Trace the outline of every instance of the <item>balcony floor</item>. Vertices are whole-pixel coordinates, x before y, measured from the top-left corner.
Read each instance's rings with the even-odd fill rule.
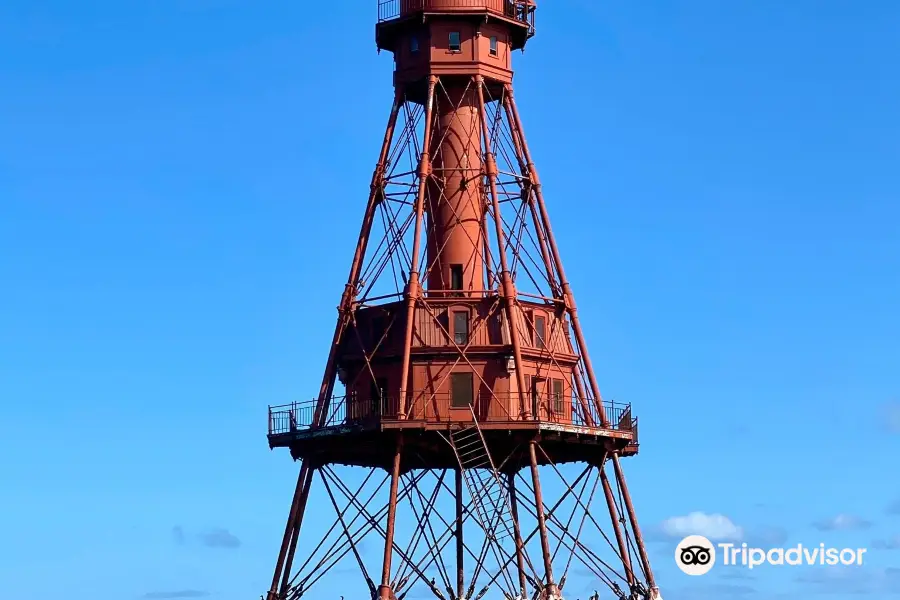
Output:
[[[454,423],[370,418],[363,422],[338,424],[318,429],[304,429],[268,435],[270,448],[287,447],[295,459],[310,459],[319,463],[389,468],[392,462],[397,434],[402,431],[404,443],[401,459],[403,471],[417,468],[452,469],[458,466],[457,458],[447,440],[451,429],[461,429],[472,425],[463,421]],[[485,421],[479,423],[497,468],[505,461],[502,470],[516,471],[528,464],[527,443],[536,439],[552,461],[557,464],[579,462],[598,465],[603,458],[605,449],[617,449],[623,457],[634,455],[638,450],[631,431],[590,427],[544,421],[520,421],[498,422]],[[549,464],[548,459],[539,452],[538,459],[541,464]]]

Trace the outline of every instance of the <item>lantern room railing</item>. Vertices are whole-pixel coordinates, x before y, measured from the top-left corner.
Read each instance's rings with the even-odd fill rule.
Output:
[[[410,13],[432,10],[437,12],[446,11],[486,10],[527,24],[532,32],[534,27],[534,16],[535,4],[533,0],[378,0],[378,22],[388,21]]]

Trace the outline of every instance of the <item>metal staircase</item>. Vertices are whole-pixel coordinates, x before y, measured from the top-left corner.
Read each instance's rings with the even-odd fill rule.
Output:
[[[473,410],[471,406],[473,426],[450,433],[450,441],[456,455],[470,496],[475,507],[479,522],[487,534],[499,543],[511,538],[515,542],[515,525],[509,500],[509,491],[498,473]]]
[[[510,489],[506,480],[498,470],[479,424],[474,408],[470,405],[472,426],[450,432],[447,440],[456,455],[463,481],[468,491],[471,502],[475,507],[473,516],[485,532],[488,542],[499,564],[510,565],[517,551],[517,536],[521,536],[513,515],[513,501],[510,497]],[[523,575],[538,595],[544,590],[526,553],[522,547],[522,556],[530,572]],[[519,584],[511,579],[507,582],[512,587],[505,596],[512,600],[529,600],[525,588],[518,590]],[[480,593],[474,594],[474,579],[464,599],[481,600],[490,587],[486,585]]]

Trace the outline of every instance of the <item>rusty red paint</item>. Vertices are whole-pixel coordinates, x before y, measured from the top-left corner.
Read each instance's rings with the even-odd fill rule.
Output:
[[[488,500],[465,477],[486,468],[496,496],[487,497],[499,516],[511,519],[512,550],[486,584],[529,597],[535,591],[546,600],[559,597],[574,557],[599,576],[599,556],[570,533],[554,512],[581,479],[596,470],[614,530],[623,586],[636,598],[652,598],[656,587],[618,457],[637,453],[637,422],[629,407],[602,400],[570,284],[567,279],[512,89],[512,56],[534,33],[534,2],[527,0],[378,0],[377,46],[393,53],[395,95],[374,173],[318,396],[312,402],[269,408],[269,442],[272,447],[289,447],[292,456],[303,461],[267,600],[298,600],[340,557],[353,553],[374,596],[386,600],[404,596],[413,580],[421,581],[440,597],[473,597],[484,555],[475,555],[463,537],[463,522],[479,511],[464,505],[464,486],[475,509]],[[335,542],[317,564],[311,557],[293,572],[301,525],[315,473],[320,474],[335,511],[342,493],[366,525],[385,539],[379,579],[372,581],[359,549],[360,531],[340,511],[334,527],[343,532],[347,543]],[[417,494],[424,475],[411,475],[412,468],[438,477],[428,508],[442,492],[454,497],[455,515],[447,527],[455,557],[446,564],[436,557],[443,547],[433,531],[439,519],[426,511],[416,523],[415,534],[426,537],[432,558],[424,563],[413,558],[415,543],[402,550],[396,539],[397,523],[409,515],[397,506]],[[386,471],[387,503],[371,513],[371,500],[348,488],[330,468],[337,463]],[[540,471],[569,461],[588,465],[575,483],[563,479],[565,493],[553,507],[545,507]],[[468,465],[454,438],[474,429],[488,462]],[[397,263],[402,265],[395,294],[373,291]],[[569,541],[572,554],[557,580],[554,574],[554,557]],[[503,549],[497,532],[481,523],[484,548]],[[613,461],[618,500],[603,469],[608,457]],[[431,563],[440,564],[440,582],[429,581],[424,572]],[[541,560],[528,557],[529,539],[540,540]],[[404,149],[415,157],[411,167],[396,168]],[[465,582],[467,556],[474,557],[472,581]],[[456,472],[453,489],[442,482],[444,471]],[[521,489],[515,484],[524,469],[532,475]],[[381,218],[388,222],[381,240],[375,232]],[[536,520],[530,533],[521,526],[528,516]],[[537,289],[534,294],[522,287],[529,279]],[[557,551],[551,553],[551,535],[558,539]],[[580,522],[599,523],[585,512]]]

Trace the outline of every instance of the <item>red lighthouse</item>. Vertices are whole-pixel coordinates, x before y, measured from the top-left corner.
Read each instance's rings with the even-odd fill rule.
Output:
[[[619,459],[638,453],[637,424],[629,406],[602,401],[574,300],[551,227],[549,213],[513,95],[512,55],[534,35],[535,2],[525,0],[379,0],[375,40],[395,57],[394,99],[372,181],[320,388],[314,401],[269,408],[269,446],[286,447],[302,465],[267,600],[325,597],[312,589],[342,559],[359,567],[369,597],[384,600],[429,596],[450,600],[485,598],[558,599],[569,589],[608,588],[616,599],[653,600],[659,597]],[[301,536],[304,515],[313,502],[334,510],[334,525],[322,541]],[[350,468],[364,477],[356,490],[338,470]],[[360,548],[363,540],[379,540],[377,556]]]

